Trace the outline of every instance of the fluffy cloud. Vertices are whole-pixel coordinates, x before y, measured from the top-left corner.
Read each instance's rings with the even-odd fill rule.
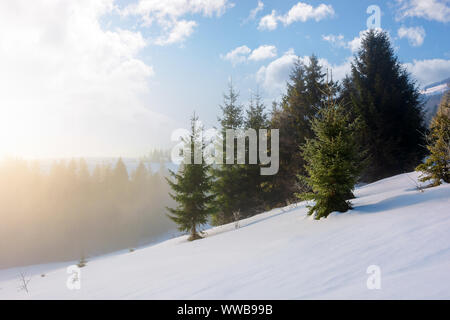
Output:
[[[284,55],[259,69],[256,75],[257,80],[270,94],[280,94],[285,90],[287,81],[289,80],[289,76],[296,61],[300,61],[306,64],[309,64],[309,56],[298,57],[292,48],[284,54]],[[329,71],[330,76],[332,75],[334,80],[342,80],[351,70],[351,57],[349,57],[341,64],[333,64],[325,59],[319,59],[319,64],[323,67],[324,71]]]
[[[418,17],[441,22],[445,22],[445,23],[450,21],[450,0],[396,0],[399,5],[398,18],[401,19],[408,17]]]
[[[217,16],[218,17],[225,13],[226,10],[234,6],[229,0],[166,0],[162,1],[158,0],[138,0],[136,4],[131,4],[120,11],[123,16],[137,15],[141,17],[143,26],[150,26],[156,23],[162,30],[162,34],[155,40],[155,44],[160,45],[166,45],[183,42],[194,32],[194,28],[198,25],[196,21],[181,19],[188,15],[199,15],[207,17]]]
[[[426,33],[423,27],[412,27],[408,28],[404,27],[402,27],[398,30],[398,34],[399,38],[407,38],[411,46],[416,47],[420,46],[423,44],[426,34]]]
[[[428,60],[415,60],[411,63],[403,64],[406,68],[419,83],[421,86],[425,86],[431,83],[442,80],[448,77],[450,73],[450,60],[438,59],[432,59]]]
[[[270,91],[268,92],[280,91],[284,89],[290,73],[295,61],[299,58],[295,54],[293,48],[292,50],[287,51],[284,55],[268,64],[267,66],[262,66],[258,71],[256,77],[258,82],[262,84],[266,90]]]
[[[285,25],[289,25],[295,22],[305,22],[309,20],[314,19],[315,21],[319,21],[325,19],[325,18],[334,16],[335,13],[333,7],[330,5],[321,4],[315,8],[310,5],[305,3],[299,2],[290,9],[286,15],[280,17],[280,19]]]
[[[258,28],[260,30],[274,30],[277,28],[278,22],[277,23],[278,18],[274,9],[271,14],[266,16],[262,17],[259,23]]]
[[[225,60],[229,61],[234,65],[247,61],[247,56],[251,53],[251,49],[244,45],[236,48],[225,55],[223,56],[222,54],[221,58]]]
[[[66,156],[89,155],[95,156],[138,155],[146,151],[171,122],[165,117],[149,109],[147,97],[151,79],[154,75],[154,69],[138,57],[146,42],[139,32],[118,29],[114,31],[103,29],[99,21],[114,11],[113,0],[46,1],[42,0],[19,0],[11,2],[0,2],[0,86],[2,90],[0,97],[0,154],[31,156]]]
[[[276,57],[277,55],[277,49],[275,46],[271,45],[262,45],[253,51],[249,57],[249,60],[258,61],[264,60]]]
[[[286,14],[282,15],[277,15],[275,10],[269,15],[264,16],[260,21],[258,29],[263,30],[272,30],[276,29],[279,21],[283,23],[286,26],[296,22],[305,22],[311,20],[319,21],[324,19],[335,15],[335,11],[331,5],[320,4],[319,6],[315,7],[303,2],[299,2],[290,9]]]
[[[225,60],[230,61],[234,66],[240,63],[243,63],[249,60],[254,61],[258,61],[265,60],[271,58],[276,57],[277,53],[277,47],[270,45],[263,45],[253,50],[253,51],[248,47],[244,45],[236,48],[225,55],[221,55],[221,58]]]
[[[362,39],[366,31],[367,30],[362,30],[364,31],[360,31],[359,36],[356,37],[352,40],[348,42],[346,47],[350,49],[352,53],[354,53],[358,52],[361,47],[361,45]]]

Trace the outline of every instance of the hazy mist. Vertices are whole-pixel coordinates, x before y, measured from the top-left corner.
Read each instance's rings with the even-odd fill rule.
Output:
[[[164,177],[168,171],[163,166],[153,173],[150,167],[142,162],[129,174],[123,161],[119,160],[112,164],[106,162],[89,169],[88,163],[84,160],[58,161],[44,170],[38,162],[30,162],[14,159],[0,160],[0,268],[65,260],[78,260],[83,256],[87,258],[120,249],[129,249],[162,238],[166,238],[176,233],[176,227],[165,214],[165,207],[174,205],[168,195],[168,186]]]

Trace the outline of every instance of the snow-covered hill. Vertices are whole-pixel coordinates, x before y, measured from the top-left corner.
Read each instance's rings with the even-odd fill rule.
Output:
[[[69,290],[66,285],[69,275],[66,269],[69,263],[34,266],[0,271],[0,299],[217,299],[346,299],[450,299],[450,184],[428,189],[423,193],[417,191],[413,182],[418,176],[414,173],[394,177],[360,188],[356,191],[355,210],[345,214],[334,214],[326,220],[314,221],[306,215],[305,202],[290,208],[275,210],[241,222],[238,230],[233,224],[209,230],[205,239],[188,244],[185,236],[132,252],[122,252],[93,259],[82,269],[80,290]],[[381,271],[381,290],[367,289],[367,267],[377,265]],[[27,274],[29,293],[18,289],[20,282],[18,275],[21,271]]]

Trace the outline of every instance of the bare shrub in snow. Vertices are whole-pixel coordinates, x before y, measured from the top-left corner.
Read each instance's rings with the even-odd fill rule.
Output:
[[[31,280],[32,279],[28,278],[24,272],[20,272],[19,276],[20,282],[19,291],[26,291],[24,292],[29,293],[29,290],[28,285]]]
[[[235,223],[235,229],[239,229],[240,227],[240,221],[241,217],[240,210],[233,212],[233,215]]]
[[[85,257],[83,256],[82,256],[78,264],[76,265],[80,268],[82,268],[86,266],[87,265],[87,261]]]
[[[416,189],[417,190],[422,193],[426,192],[425,191],[425,190],[424,186],[420,185],[420,183],[416,181],[416,180],[412,178],[407,174],[405,175],[411,180],[414,185]]]

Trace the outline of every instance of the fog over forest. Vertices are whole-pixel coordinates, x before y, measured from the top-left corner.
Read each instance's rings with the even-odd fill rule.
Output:
[[[43,263],[55,261],[88,259],[98,255],[122,249],[130,249],[169,238],[179,234],[174,224],[166,215],[165,207],[174,205],[168,194],[169,189],[165,177],[168,173],[167,166],[146,162],[117,159],[113,160],[85,160],[81,159],[44,161],[29,161],[14,159],[2,159],[0,163],[0,255],[0,268]]]

